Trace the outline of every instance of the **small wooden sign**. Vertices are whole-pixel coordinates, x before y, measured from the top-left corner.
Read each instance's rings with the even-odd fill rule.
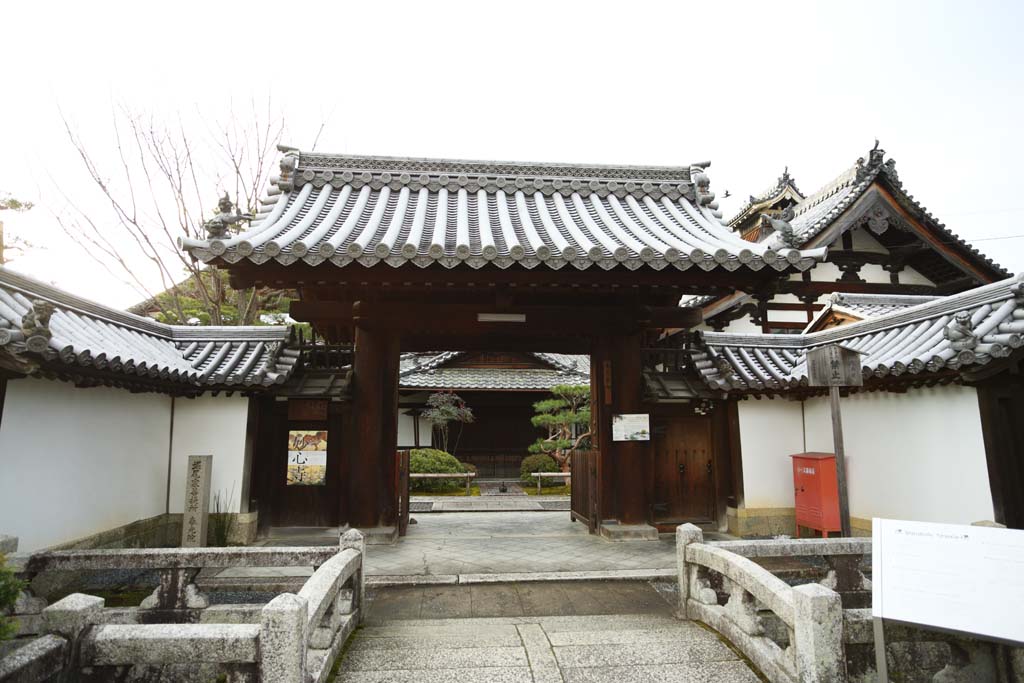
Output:
[[[328,400],[292,399],[288,403],[288,419],[294,421],[326,421],[328,417]]]
[[[808,381],[811,386],[831,386],[843,387],[864,385],[861,370],[860,353],[836,344],[807,350]]]

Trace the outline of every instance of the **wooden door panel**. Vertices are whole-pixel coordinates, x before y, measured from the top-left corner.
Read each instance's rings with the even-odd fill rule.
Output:
[[[654,521],[707,521],[714,519],[714,454],[711,438],[711,420],[705,417],[669,417],[657,421],[653,430],[655,442]]]

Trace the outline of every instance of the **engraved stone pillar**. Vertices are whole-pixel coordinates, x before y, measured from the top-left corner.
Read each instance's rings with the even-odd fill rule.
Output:
[[[186,475],[186,484],[181,547],[201,547],[206,546],[211,484],[212,455],[203,455],[199,456],[189,456]]]

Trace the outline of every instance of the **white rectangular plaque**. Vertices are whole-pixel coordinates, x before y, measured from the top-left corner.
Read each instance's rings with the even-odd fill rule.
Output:
[[[206,547],[210,498],[212,459],[213,455],[206,455],[196,456],[188,456],[181,547]]]
[[[1024,530],[892,520],[875,518],[873,522],[873,572],[872,611],[875,618],[898,621],[1020,643],[1024,643],[1024,621],[1021,611],[1024,600]]]
[[[649,414],[617,414],[612,416],[612,437],[613,441],[650,441],[650,435]]]

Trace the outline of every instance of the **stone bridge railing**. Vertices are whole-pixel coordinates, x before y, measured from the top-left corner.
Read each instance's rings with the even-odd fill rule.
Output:
[[[774,683],[844,682],[873,683],[877,680],[871,613],[871,583],[861,571],[870,564],[871,538],[785,539],[704,543],[701,531],[691,524],[677,528],[677,548],[681,616],[706,623],[724,635]],[[949,683],[990,681],[994,683],[1024,683],[1024,649],[1016,649],[979,639],[908,626],[886,625],[887,657],[892,678],[908,683]],[[790,582],[810,582],[794,586],[776,574],[787,575]],[[804,569],[781,566],[801,563]]]
[[[681,616],[705,623],[724,635],[774,683],[830,683],[847,680],[843,643],[843,608],[840,595],[824,585],[813,583],[793,587],[744,555],[756,556],[768,549],[762,545],[778,542],[747,541],[705,544],[700,529],[687,523],[676,530]],[[765,611],[772,613],[783,628],[765,620]],[[781,549],[773,549],[764,554],[782,555]],[[863,544],[849,548],[864,553]]]
[[[289,683],[324,682],[349,634],[359,623],[364,602],[363,536],[354,530],[341,535],[339,547],[148,549],[50,552],[12,556],[8,561],[24,579],[46,571],[78,571],[114,569],[148,569],[160,572],[160,586],[138,607],[106,608],[104,598],[75,593],[49,606],[38,605],[38,600],[25,595],[22,604],[36,600],[37,614],[21,614],[17,618],[35,620],[32,630],[42,635],[0,660],[0,683],[76,679],[83,668],[89,668],[91,681],[126,680],[147,670],[159,670],[167,680],[212,680],[223,674],[228,682],[251,681]],[[282,593],[266,604],[211,605],[192,581],[202,568],[310,566],[316,569],[297,593]]]

